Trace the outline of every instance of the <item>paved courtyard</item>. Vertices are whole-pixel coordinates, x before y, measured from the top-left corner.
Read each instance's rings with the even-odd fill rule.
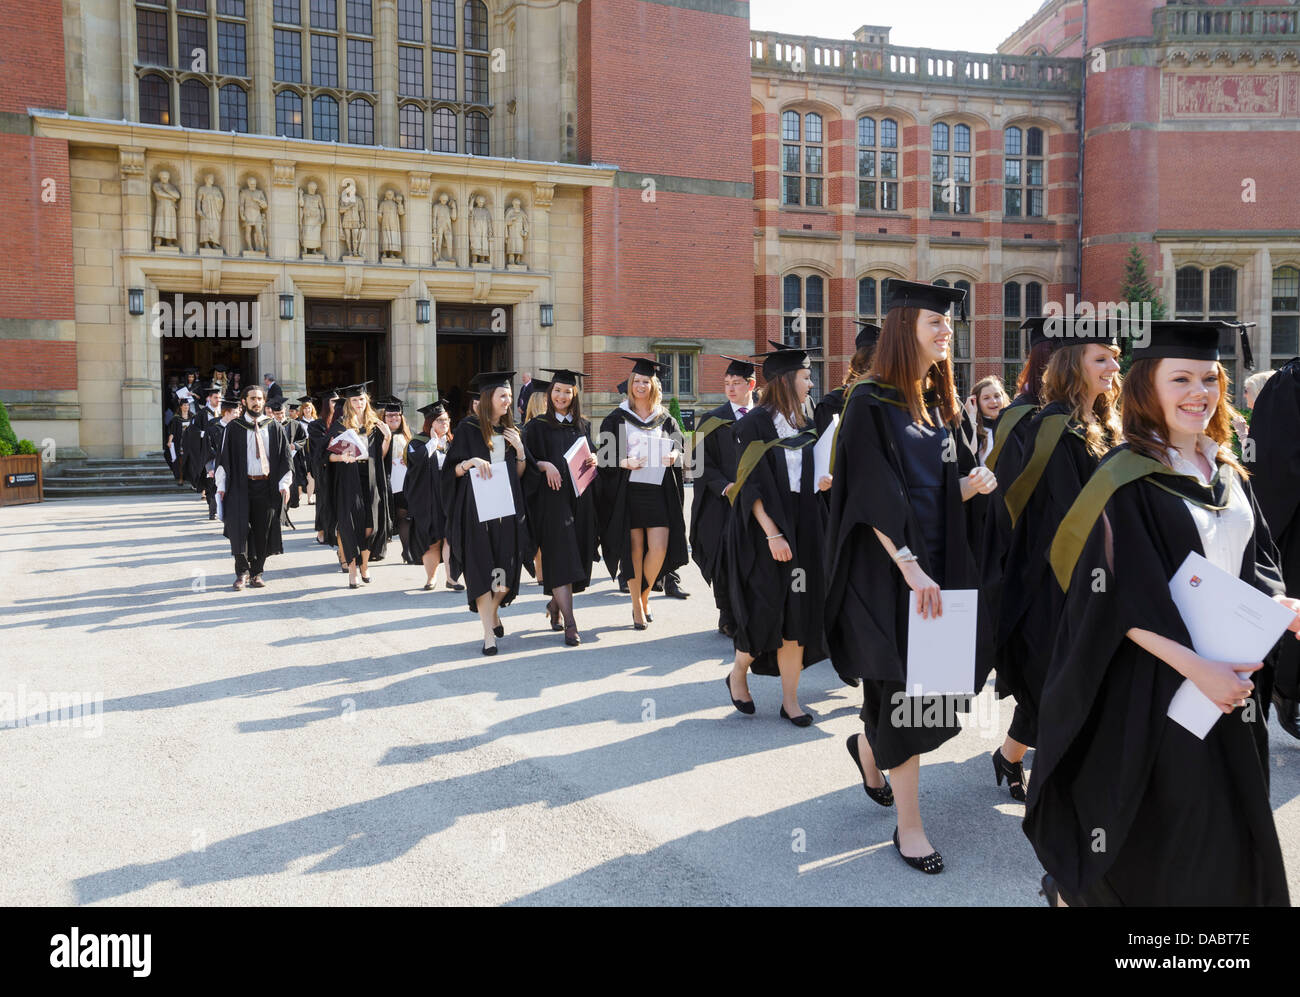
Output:
[[[819,723],[803,731],[778,718],[778,680],[753,678],[757,717],[734,712],[722,686],[731,644],[717,633],[711,597],[692,564],[683,573],[690,600],[657,599],[649,631],[632,631],[629,602],[606,577],[575,601],[584,644],[569,650],[547,624],[541,588],[528,582],[502,616],[507,633],[495,658],[478,654],[480,626],[460,593],[421,591],[423,572],[394,554],[372,568],[374,583],[352,592],[329,551],[315,544],[307,507],[297,513],[306,526],[286,535],[286,554],[268,562],[268,589],[233,592],[229,546],[192,492],[161,498],[59,501],[0,510],[0,744],[7,788],[0,846],[6,860],[2,904],[497,904],[1032,905],[1041,871],[1019,826],[1023,808],[994,786],[989,754],[1001,739],[1011,708],[985,691],[964,733],[922,761],[922,804],[928,832],[949,868],[928,878],[905,867],[889,844],[895,817],[866,798],[842,743],[858,726],[860,694],[841,685],[827,661],[803,673],[802,699]],[[1300,895],[1300,746],[1272,723],[1273,794],[1293,898]]]

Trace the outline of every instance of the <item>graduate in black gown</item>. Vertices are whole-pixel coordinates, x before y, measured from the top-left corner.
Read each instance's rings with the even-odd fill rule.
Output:
[[[849,369],[841,386],[832,390],[816,403],[814,414],[817,433],[824,433],[834,417],[842,413],[844,392],[854,383],[867,373],[881,332],[880,326],[870,323],[858,321],[859,330],[855,338],[855,352],[850,361]]]
[[[517,596],[522,569],[532,570],[533,544],[521,482],[528,470],[529,457],[513,418],[512,372],[482,372],[470,382],[479,395],[476,410],[458,425],[443,467],[443,496],[448,500],[447,527],[451,550],[451,567],[454,574],[464,574],[468,607],[478,612],[483,629],[482,654],[496,655],[496,639],[505,635],[498,611]],[[509,481],[514,514],[480,522],[470,471],[486,477],[505,474]]]
[[[406,475],[403,488],[410,522],[409,549],[426,570],[426,582],[423,587],[426,591],[434,589],[434,580],[439,563],[445,562],[447,566],[446,588],[450,590],[463,591],[465,586],[454,580],[447,543],[447,503],[444,497],[442,472],[450,445],[450,416],[443,401],[436,401],[418,409],[424,419],[422,431],[409,442],[406,449]]]
[[[729,638],[735,638],[735,622],[731,609],[724,555],[726,525],[731,513],[729,492],[734,485],[740,453],[733,426],[754,408],[755,364],[751,361],[725,356],[729,363],[724,373],[723,386],[728,401],[706,413],[698,425],[694,439],[701,464],[699,473],[694,482],[689,537],[691,555],[706,583],[711,586],[719,614],[718,631]]]
[[[992,492],[996,480],[986,468],[976,466],[961,430],[961,408],[954,390],[950,354],[953,332],[946,313],[953,304],[964,305],[964,290],[891,279],[887,290],[888,312],[869,374],[848,390],[834,448],[827,543],[827,640],[837,671],[855,673],[862,679],[864,735],[851,736],[846,744],[869,796],[885,807],[899,802],[895,846],[908,864],[930,874],[942,871],[942,858],[926,838],[918,801],[919,755],[938,747],[959,732],[955,711],[968,707],[969,697],[909,696],[905,688],[910,594],[916,593],[917,612],[926,618],[942,612],[941,589],[975,589],[978,575],[966,532],[965,502],[975,494]],[[989,622],[980,608],[972,691],[981,689],[989,671]],[[882,775],[890,768],[894,787]]]
[[[175,481],[179,485],[187,483],[186,470],[187,463],[185,455],[185,435],[193,421],[190,399],[182,398],[177,401],[177,410],[174,414],[168,428],[165,448]]]
[[[1027,421],[1025,460],[1019,475],[1009,486],[1003,481],[1003,501],[1013,527],[1003,569],[1006,581],[999,603],[1000,618],[996,620],[994,658],[999,690],[1015,697],[1015,709],[1005,743],[992,755],[997,785],[1006,779],[1011,797],[1022,803],[1026,797],[1022,761],[1028,749],[1037,743],[1037,712],[1058,623],[1064,608],[1064,592],[1053,583],[1045,554],[1058,526],[1105,453],[1119,441],[1119,350],[1114,335],[1104,324],[1099,328],[1077,322],[1069,329],[1061,318],[1055,348],[1044,374],[1039,412]]]
[[[1244,462],[1253,475],[1253,485],[1260,509],[1268,523],[1281,557],[1280,566],[1289,596],[1300,597],[1300,357],[1289,361],[1268,379],[1254,404],[1247,443],[1243,443]],[[1300,645],[1284,641],[1278,660],[1272,697],[1280,725],[1293,737],[1300,739]]]
[[[661,374],[668,370],[663,364],[642,358],[624,357],[633,365],[625,401],[602,421],[596,501],[600,541],[605,563],[612,577],[628,582],[634,628],[643,631],[653,618],[649,611],[650,594],[658,578],[684,565],[688,560],[680,429],[662,402]],[[662,446],[663,472],[659,484],[631,481],[632,471],[646,468],[649,456]]]
[[[335,446],[344,432],[351,431],[366,444],[366,453],[359,456],[352,452],[328,454],[332,465],[333,491],[331,497],[341,559],[348,569],[350,588],[356,588],[358,571],[362,582],[369,583],[371,579],[367,572],[370,559],[383,554],[389,538],[388,497],[388,480],[384,468],[384,459],[391,443],[391,432],[370,403],[365,384],[350,386],[342,391],[342,413],[330,429],[331,446]]]
[[[384,457],[384,465],[388,480],[390,536],[394,533],[399,537],[403,562],[409,564],[420,563],[410,546],[410,521],[407,501],[404,490],[407,471],[406,460],[406,448],[413,435],[405,417],[401,400],[391,395],[383,404],[383,418],[392,435],[390,445]]]
[[[231,393],[222,397],[220,405],[220,418],[214,422],[209,422],[204,438],[206,451],[205,464],[212,478],[215,498],[215,471],[222,450],[225,432],[230,422],[239,417],[241,406],[239,398]]]
[[[220,419],[221,386],[207,381],[197,389],[197,393],[203,400],[194,414],[194,418],[185,432],[186,478],[194,489],[207,504],[210,519],[215,519],[216,503],[214,479],[208,477],[205,461],[208,452],[205,443],[206,431],[209,423]]]
[[[1264,661],[1211,661],[1194,652],[1186,625],[1170,594],[1169,581],[1192,551],[1298,612],[1291,628],[1300,634],[1300,602],[1284,598],[1275,549],[1247,478],[1230,450],[1231,420],[1226,373],[1217,358],[1221,331],[1232,327],[1216,322],[1154,322],[1146,346],[1135,344],[1122,395],[1123,444],[1108,453],[1062,522],[1050,552],[1053,574],[1069,593],[1040,710],[1039,739],[1024,828],[1046,870],[1044,893],[1069,905],[1183,906],[1290,905],[1286,876],[1269,797],[1267,710],[1275,652]],[[1202,740],[1167,715],[1171,700],[1187,679],[1223,712]]]
[[[764,386],[758,406],[738,421],[734,430],[741,456],[725,534],[726,552],[724,561],[736,630],[734,666],[727,680],[729,696],[737,710],[750,715],[755,709],[747,684],[747,673],[781,676],[782,690],[781,717],[800,727],[810,726],[814,719],[798,705],[798,684],[803,669],[827,657],[824,630],[825,573],[824,558],[826,507],[818,495],[831,487],[830,475],[816,476],[814,448],[818,438],[808,397],[813,385],[808,351],[779,347],[763,356]]]
[[[566,646],[578,646],[581,642],[573,609],[573,596],[589,587],[593,564],[598,558],[594,482],[589,482],[582,495],[576,495],[572,473],[565,455],[584,437],[590,452],[582,467],[591,469],[597,465],[596,448],[589,423],[582,415],[579,387],[582,373],[566,369],[546,370],[553,376],[545,389],[545,412],[531,419],[524,427],[523,442],[538,472],[527,476],[524,490],[529,509],[531,530],[544,566],[543,589],[551,597],[546,609],[553,630],[564,629]],[[529,404],[539,397],[535,390]]]
[[[314,522],[317,542],[332,548],[336,547],[336,524],[332,503],[333,480],[332,475],[333,465],[329,459],[328,447],[331,435],[330,428],[336,419],[341,416],[341,401],[336,390],[321,396],[321,406],[317,418],[308,424],[308,457],[314,482],[315,502]],[[340,567],[345,570],[340,554]]]
[[[296,504],[298,467],[297,456],[299,442],[305,445],[307,437],[295,420],[289,419],[286,412],[288,403],[282,395],[266,403],[266,408],[274,421],[284,435],[289,449],[291,468],[293,475],[290,480],[289,493],[280,512],[281,529],[297,530],[290,515],[290,509]]]
[[[288,508],[293,509],[299,508],[302,496],[307,487],[309,470],[307,453],[308,439],[306,424],[300,418],[301,408],[305,401],[301,399],[291,401],[287,399],[284,402],[286,416],[282,425],[293,452],[293,462],[294,476],[291,485]]]

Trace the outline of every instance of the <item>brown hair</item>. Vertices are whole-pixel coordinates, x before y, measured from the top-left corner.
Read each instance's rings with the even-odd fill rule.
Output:
[[[875,343],[856,350],[851,360],[849,367],[843,382],[842,387],[846,388],[864,376],[870,368],[871,362],[876,347]]]
[[[450,427],[450,413],[445,407],[443,411],[437,415],[426,415],[425,417],[421,434],[432,439],[433,435],[433,424],[444,415],[448,416],[449,426],[446,438],[449,442],[452,438],[452,433]]]
[[[960,407],[956,396],[950,352],[942,361],[933,363],[920,380],[915,373],[921,361],[916,332],[920,308],[894,308],[886,315],[868,374],[871,378],[899,389],[914,421],[929,425],[931,421],[924,403],[925,392],[932,390],[937,392],[940,419],[945,426],[958,418]]]
[[[975,401],[976,406],[975,425],[977,437],[977,452],[982,450],[990,433],[983,423],[984,416],[979,399],[985,388],[996,387],[1002,398],[1002,408],[1006,408],[1010,401],[1001,378],[996,375],[990,375],[977,382],[972,389],[971,394]]]
[[[1155,383],[1155,376],[1160,358],[1134,360],[1125,380],[1121,396],[1123,437],[1133,451],[1170,466],[1168,447],[1169,433]],[[1204,433],[1221,447],[1217,461],[1231,465],[1243,479],[1250,475],[1225,446],[1232,440],[1232,409],[1228,401],[1230,394],[1229,378],[1222,364],[1216,364],[1220,388],[1218,402]]]
[[[1084,359],[1088,346],[1101,344],[1073,343],[1058,348],[1053,352],[1043,375],[1041,398],[1043,404],[1061,401],[1070,407],[1070,418],[1085,428],[1085,446],[1094,457],[1101,457],[1120,436],[1123,430],[1117,406],[1122,384],[1120,374],[1116,373],[1110,390],[1099,395],[1091,406],[1094,419],[1086,418],[1085,406],[1093,390],[1089,382],[1089,375],[1084,369]],[[1107,346],[1114,356],[1119,357],[1119,347]]]
[[[1053,344],[1048,341],[1042,341],[1032,347],[1016,381],[1016,394],[1025,396],[1036,406],[1041,405],[1041,394],[1042,380],[1050,358]]]
[[[802,367],[782,374],[765,384],[759,395],[759,404],[767,408],[774,413],[781,413],[794,428],[802,428],[808,421],[804,407],[798,403],[795,381]]]
[[[498,385],[480,396],[480,403],[478,416],[482,438],[489,453],[492,449],[492,441],[495,427],[490,424],[489,419],[494,397],[498,390],[502,390],[502,386]],[[511,404],[507,405],[506,409],[500,428],[513,428],[515,424],[513,418],[514,405],[513,400],[513,392],[511,392]]]
[[[565,385],[573,388],[573,396],[569,411],[575,426],[582,418],[581,399],[581,393],[576,385]],[[556,411],[552,397],[552,392],[557,383],[552,382],[546,393],[546,411],[549,416],[555,417]]]
[[[300,406],[299,413],[300,420],[304,420],[311,421],[316,419],[317,415],[315,407],[311,401],[306,401]]]

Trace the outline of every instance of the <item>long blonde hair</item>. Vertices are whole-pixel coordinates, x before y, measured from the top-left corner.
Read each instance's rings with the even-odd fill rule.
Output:
[[[651,416],[660,410],[663,394],[662,384],[657,375],[650,375],[650,390],[649,399]],[[635,409],[635,402],[632,395],[633,379],[637,376],[646,376],[644,375],[630,374],[628,378],[626,397],[629,407]]]
[[[535,417],[544,414],[547,410],[548,405],[549,385],[546,392],[537,391],[533,391],[530,395],[527,403],[524,421],[526,423]]]
[[[359,435],[366,436],[378,425],[381,420],[378,414],[372,406],[369,395],[362,394],[365,402],[363,422],[364,426],[360,424],[350,398],[343,400],[344,406],[342,421],[345,428],[358,431]]]
[[[314,421],[317,417],[315,406],[310,400],[301,405],[299,412],[299,419],[302,421]]]
[[[1119,400],[1122,386],[1120,375],[1116,371],[1110,390],[1098,396],[1092,406],[1093,419],[1086,418],[1087,402],[1093,390],[1083,365],[1088,343],[1076,343],[1060,347],[1053,352],[1044,372],[1040,398],[1044,405],[1059,401],[1070,407],[1072,419],[1084,428],[1086,448],[1095,457],[1101,457],[1120,439],[1123,430],[1119,413]],[[1113,356],[1118,357],[1119,347],[1107,345]]]

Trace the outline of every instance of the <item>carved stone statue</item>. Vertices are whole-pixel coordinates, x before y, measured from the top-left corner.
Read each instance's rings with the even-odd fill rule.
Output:
[[[454,257],[453,223],[458,218],[456,201],[443,191],[438,198],[438,203],[434,205],[432,222],[433,232],[433,251],[435,260],[453,261]]]
[[[505,214],[506,240],[505,251],[507,264],[524,265],[525,242],[529,235],[529,220],[527,214],[522,210],[520,199],[514,198]]]
[[[344,249],[344,256],[363,256],[366,238],[366,225],[364,203],[358,193],[355,180],[348,176],[341,181],[339,205],[339,223]]]
[[[402,237],[400,217],[404,215],[404,197],[390,189],[385,192],[384,198],[379,204],[378,209],[381,258],[401,259],[402,254]]]
[[[490,263],[490,254],[491,240],[493,235],[491,213],[485,206],[485,198],[480,195],[475,198],[470,217],[470,231],[471,263]]]
[[[204,184],[198,188],[196,199],[196,212],[199,220],[198,243],[201,248],[221,249],[221,220],[224,207],[224,196],[221,188],[215,185],[215,177],[211,174],[206,174]]]
[[[246,182],[247,186],[239,192],[239,213],[245,248],[259,252],[264,252],[266,247],[265,232],[265,218],[268,207],[267,195],[257,187],[257,178],[249,177]]]
[[[152,188],[156,203],[153,236],[154,249],[160,246],[176,247],[177,233],[177,214],[176,205],[180,198],[180,190],[170,183],[170,173],[164,170],[159,172],[157,180],[153,183]]]
[[[324,199],[317,191],[318,187],[315,181],[309,181],[306,191],[299,190],[299,233],[302,256],[320,255],[322,247],[322,227],[325,221],[325,210]]]

